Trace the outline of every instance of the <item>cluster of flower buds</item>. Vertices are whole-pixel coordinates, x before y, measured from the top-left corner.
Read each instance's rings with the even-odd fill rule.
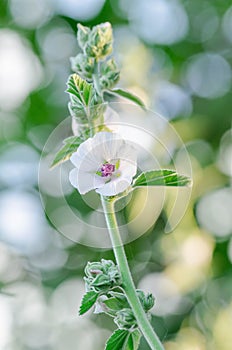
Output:
[[[108,309],[104,312],[114,314],[114,321],[117,325],[119,329],[126,329],[130,330],[137,329],[138,325],[132,310],[129,304],[125,295],[120,293],[111,292],[111,295],[113,295],[113,300],[118,301],[113,304],[112,302],[112,298],[108,299],[103,302]],[[147,294],[140,290],[136,290],[137,295],[148,318],[150,317],[149,311],[154,305],[154,299],[153,295],[149,293]]]
[[[110,123],[118,121],[116,113],[110,108],[105,100],[106,92],[108,97],[115,98],[124,98],[138,105],[143,108],[145,108],[144,104],[138,97],[127,91],[121,88],[113,88],[120,78],[120,73],[115,61],[111,56],[113,41],[112,28],[109,22],[97,25],[91,29],[78,23],[77,39],[79,46],[82,51],[75,57],[71,57],[71,65],[74,73],[69,76],[67,83],[67,91],[70,99],[68,105],[69,110],[72,121],[72,129],[74,136],[71,140],[70,138],[64,140],[64,144],[57,153],[51,166],[55,166],[68,160],[71,156],[83,142],[101,132],[111,132]],[[119,186],[121,193],[124,190]]]
[[[91,29],[85,27],[78,23],[78,35],[77,37],[79,45],[87,56],[94,57],[97,61],[103,59],[110,54],[111,54],[113,47],[112,48],[113,41],[112,28],[110,23],[106,22],[96,26]]]
[[[78,24],[78,28],[77,37],[78,43],[83,52],[84,53],[80,53],[75,57],[71,57],[71,64],[73,71],[89,81],[93,81],[93,76],[95,73],[99,75],[100,81],[100,86],[101,90],[112,88],[116,84],[119,79],[119,71],[114,59],[107,57],[112,53],[113,47],[113,41],[112,28],[110,23],[107,22],[96,26],[91,29],[82,25]]]
[[[88,262],[85,271],[86,277],[84,277],[87,293],[93,301],[91,305],[95,304],[95,313],[105,313],[114,318],[114,322],[117,324],[118,328],[132,331],[138,328],[137,322],[133,312],[124,293],[119,270],[117,265],[112,261],[103,259],[99,262]],[[142,306],[148,317],[150,316],[149,311],[154,305],[154,299],[153,295],[149,293],[145,293],[141,290],[135,290]],[[90,302],[84,298],[83,304]]]
[[[117,266],[111,261],[101,260],[101,262],[88,263],[85,271],[87,276],[85,279],[87,292],[92,291],[99,293],[95,306],[95,314],[101,313],[105,313],[114,318],[114,322],[117,324],[118,328],[132,331],[138,328],[138,325],[132,309],[129,304],[126,296],[123,291],[123,287],[121,283]],[[137,295],[145,312],[146,312],[148,319],[150,316],[149,310],[154,306],[154,299],[153,295],[149,293],[145,293],[141,290],[136,290]],[[120,290],[119,292],[114,290]]]
[[[77,40],[79,45],[83,52],[78,54],[76,57],[71,57],[71,65],[72,69],[75,73],[70,76],[67,83],[69,96],[70,96],[69,109],[72,119],[72,125],[74,134],[79,135],[87,130],[92,130],[92,134],[98,131],[97,126],[104,125],[104,114],[106,107],[103,96],[103,91],[111,89],[119,80],[119,71],[114,59],[107,57],[112,53],[113,37],[111,24],[107,22],[96,26],[91,29],[82,25],[78,24]]]
[[[85,270],[86,278],[85,276],[86,290],[89,291],[93,291],[98,292],[105,293],[112,289],[121,285],[121,279],[118,267],[114,263],[114,262],[110,260],[105,260],[103,259],[99,262],[88,262],[87,266],[86,266]]]

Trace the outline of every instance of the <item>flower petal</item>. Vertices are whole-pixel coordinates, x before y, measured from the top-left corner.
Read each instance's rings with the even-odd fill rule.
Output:
[[[99,165],[102,161],[101,153],[95,154],[93,154],[93,146],[92,142],[93,140],[94,139],[90,138],[89,139],[82,143],[77,150],[70,158],[71,162],[78,168],[80,168],[83,164],[86,166],[86,170],[91,171],[95,171],[98,169]]]
[[[108,161],[112,160],[117,158],[118,151],[124,144],[124,140],[118,134],[109,132],[100,132],[95,135],[94,140],[93,148],[94,150],[94,154],[95,152],[99,153],[99,149],[104,159]]]
[[[120,119],[118,113],[113,109],[108,106],[107,107],[104,117],[105,121],[105,125],[112,131],[114,132],[118,130],[118,126]]]
[[[137,152],[135,148],[130,144],[128,142],[124,142],[124,143],[120,149],[118,149],[118,156],[122,159],[130,160],[131,162],[136,163],[137,161]]]
[[[69,174],[69,180],[72,186],[76,188],[78,188],[77,181],[78,171],[79,170],[75,168],[71,170]]]
[[[104,196],[114,196],[120,193],[125,191],[130,185],[131,184],[131,180],[127,178],[118,178],[114,180],[107,183],[103,186],[100,188],[96,189],[96,192]]]
[[[105,185],[105,179],[97,175],[87,174],[89,173],[84,173],[80,171],[78,174],[78,189],[81,194],[84,194],[88,192],[93,189],[100,188]]]
[[[94,189],[99,188],[100,188],[105,185],[105,179],[97,175],[89,173],[83,172],[77,169],[72,169],[69,175],[69,179],[72,185],[76,188],[77,188],[80,193],[80,194],[84,194]]]
[[[72,155],[70,159],[77,169],[72,170],[70,173],[70,182],[82,195],[94,189],[99,193],[106,196],[113,196],[126,190],[132,182],[132,178],[136,173],[137,169],[136,160],[136,149],[124,141],[118,134],[109,132],[101,132],[96,134],[93,138],[90,138],[81,144],[76,152]],[[118,172],[119,177],[113,174],[112,177],[102,177],[96,174],[105,162],[112,162],[120,160]]]
[[[135,177],[137,170],[137,165],[136,163],[129,160],[120,159],[120,165],[119,170],[123,176],[124,177],[131,177],[131,181],[134,175]]]

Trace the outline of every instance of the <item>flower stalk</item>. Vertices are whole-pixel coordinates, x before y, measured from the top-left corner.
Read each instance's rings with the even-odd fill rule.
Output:
[[[120,197],[125,196],[137,187],[152,186],[186,186],[190,185],[190,179],[171,170],[153,170],[142,173],[136,178],[137,168],[137,153],[135,148],[118,134],[108,128],[105,113],[108,107],[104,98],[106,93],[123,97],[135,103],[140,107],[146,108],[141,100],[127,91],[120,89],[112,89],[117,82],[120,74],[114,59],[109,57],[112,51],[113,38],[111,25],[107,22],[94,27],[90,29],[79,24],[77,37],[79,45],[83,52],[72,58],[71,62],[74,73],[68,78],[67,89],[70,99],[68,106],[72,119],[73,136],[66,138],[63,145],[56,155],[52,164],[53,167],[70,159],[74,166],[69,175],[70,182],[82,195],[94,189],[100,195],[107,225],[117,265],[112,261],[103,259],[99,262],[88,262],[85,271],[85,278],[86,292],[82,299],[78,314],[82,315],[95,306],[95,313],[104,313],[113,318],[118,328],[107,341],[105,350],[138,349],[142,332],[152,350],[164,350],[162,345],[149,320],[149,311],[154,305],[154,295],[136,289],[132,277],[118,227],[114,206],[116,200]]]
[[[121,238],[114,209],[114,199],[110,199],[103,196],[101,196],[101,200],[108,229],[116,261],[120,271],[122,280],[122,286],[127,297],[129,303],[132,309],[137,322],[140,329],[152,350],[164,350],[163,346],[158,337],[153,329],[141,304],[137,295],[136,290],[131,274],[127,259]]]

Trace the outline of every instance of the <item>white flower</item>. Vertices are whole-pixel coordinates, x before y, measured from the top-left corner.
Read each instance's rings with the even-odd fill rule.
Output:
[[[92,138],[90,138],[81,144],[76,152],[72,154],[70,160],[76,166],[70,173],[69,179],[71,183],[81,194],[85,194],[91,190],[95,189],[97,193],[106,196],[113,196],[126,190],[130,186],[133,177],[136,173],[137,169],[136,158],[136,150],[116,133],[106,132],[99,132]]]

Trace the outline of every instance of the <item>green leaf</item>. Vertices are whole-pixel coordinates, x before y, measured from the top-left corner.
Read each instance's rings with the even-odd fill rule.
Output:
[[[112,297],[104,301],[105,305],[109,308],[115,310],[120,310],[124,308],[128,308],[130,307],[126,297],[123,293],[115,292],[114,291],[110,291],[109,293]]]
[[[71,136],[63,140],[64,145],[65,144],[69,144],[70,145],[74,144],[77,145],[75,144],[80,144],[80,143],[82,139],[82,143],[84,140],[79,136]]]
[[[128,330],[121,329],[117,329],[108,340],[106,344],[105,350],[138,350],[139,344],[140,344],[141,334],[139,330],[137,329],[132,332]]]
[[[146,186],[187,186],[191,185],[191,180],[189,177],[182,175],[176,173],[175,171],[171,170],[152,170],[150,171],[144,172],[137,177],[134,181],[132,185],[133,187]]]
[[[99,293],[97,293],[94,291],[89,291],[84,295],[82,299],[81,304],[79,311],[79,315],[82,315],[88,311],[95,303],[99,295]]]
[[[127,342],[129,334],[129,331],[120,329],[119,329],[115,331],[108,340],[106,344],[105,350],[122,350]]]
[[[61,148],[56,154],[54,159],[51,165],[51,169],[52,168],[58,165],[63,162],[67,161],[76,150],[83,141],[84,140],[80,137],[76,136],[73,136],[68,138],[63,141],[64,145]]]
[[[118,311],[129,306],[128,302],[126,301],[128,300],[121,300],[117,298],[110,298],[106,300],[105,299],[104,303],[107,307],[108,308],[114,311]]]
[[[127,343],[124,349],[127,350],[137,350],[139,346],[141,337],[141,334],[139,330],[138,329],[136,330],[131,333],[130,334],[128,338]]]
[[[139,106],[143,109],[146,109],[146,107],[144,103],[140,98],[133,94],[129,92],[122,89],[115,89],[111,90],[107,90],[107,92],[127,99],[133,102]]]
[[[105,299],[104,303],[107,307],[108,308],[114,310],[120,310],[121,308],[121,307],[118,303],[117,299],[115,298],[110,298],[106,300]]]
[[[74,73],[69,78],[67,84],[68,87],[66,91],[73,96],[78,99],[76,102],[79,101],[79,103],[85,107],[89,105],[90,96],[92,95],[93,86],[89,83],[81,78],[78,74]]]
[[[90,29],[89,28],[84,26],[79,23],[77,26],[78,27],[77,38],[79,46],[80,46],[83,50],[88,40],[89,35],[90,31]]]
[[[67,90],[65,91],[69,93],[70,100],[69,105],[69,109],[71,116],[76,118],[80,120],[82,124],[86,124],[90,123],[90,120],[93,120],[102,116],[103,120],[103,114],[106,108],[102,96],[99,95],[93,85],[93,84],[89,83],[83,79],[76,73],[70,76],[67,83]]]
[[[92,88],[90,89],[88,85],[85,84],[83,88],[83,95],[86,105],[87,105],[89,104],[90,96],[91,98]]]

